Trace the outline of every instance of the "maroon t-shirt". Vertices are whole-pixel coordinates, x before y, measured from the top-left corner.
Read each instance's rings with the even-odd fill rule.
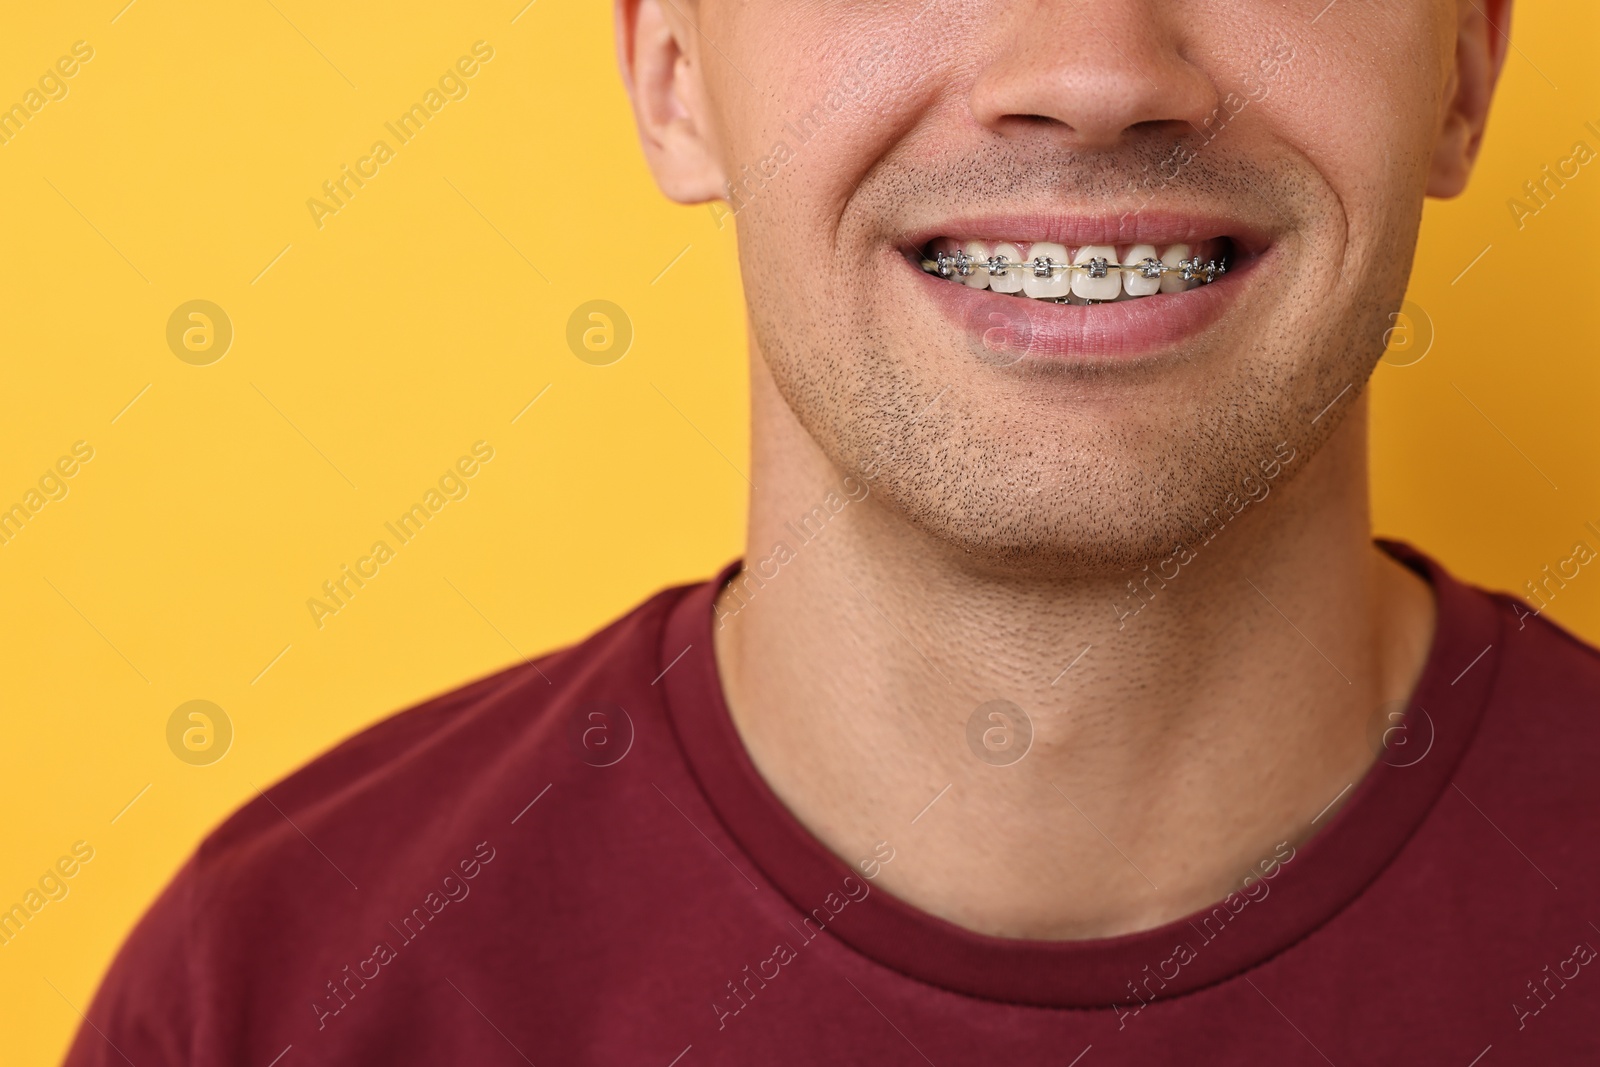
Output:
[[[710,1064],[1079,1064],[1441,1064],[1445,1066],[1600,1063],[1600,833],[1600,657],[1517,602],[1466,587],[1408,548],[1386,546],[1432,582],[1439,604],[1437,637],[1403,725],[1404,745],[1392,745],[1309,841],[1265,856],[1250,884],[1207,911],[1146,932],[1088,942],[1009,940],[977,935],[914,909],[873,885],[893,841],[853,867],[835,857],[788,814],[754,769],[728,717],[712,656],[712,583],[664,592],[581,644],[471,684],[365,730],[252,801],[208,837],[131,935],[99,991],[67,1062],[299,1067],[308,1064],[619,1064],[688,1067]]]

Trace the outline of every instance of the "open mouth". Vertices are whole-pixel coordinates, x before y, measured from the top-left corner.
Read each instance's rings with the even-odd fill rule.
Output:
[[[1243,219],[1216,215],[1143,212],[1130,216],[1030,212],[953,220],[904,236],[887,252],[904,262],[915,292],[964,336],[968,348],[983,361],[1002,368],[1022,363],[1102,364],[1159,361],[1181,349],[1191,354],[1210,350],[1194,347],[1244,301],[1258,298],[1260,278],[1275,274],[1257,269],[1278,259],[1279,244],[1271,230]]]
[[[1183,292],[1213,282],[1227,272],[1239,253],[1230,237],[1218,237],[1190,243],[1068,246],[1055,242],[987,241],[940,236],[921,246],[915,259],[924,272],[967,287],[1057,304],[1090,305],[1138,300]]]

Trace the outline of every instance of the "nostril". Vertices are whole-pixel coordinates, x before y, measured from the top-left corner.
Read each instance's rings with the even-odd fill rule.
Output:
[[[1050,116],[1039,114],[1022,114],[1005,117],[1018,124],[1043,128],[1058,127],[1070,130],[1070,125],[1063,120]]]

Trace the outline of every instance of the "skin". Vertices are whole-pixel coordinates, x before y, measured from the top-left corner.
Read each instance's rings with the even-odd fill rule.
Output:
[[[749,313],[753,437],[747,566],[787,551],[717,607],[716,656],[734,722],[761,775],[805,827],[850,864],[888,840],[896,854],[874,883],[918,907],[983,934],[1088,939],[1150,928],[1218,901],[1281,842],[1302,842],[1328,822],[1328,806],[1372,767],[1389,708],[1415,687],[1436,622],[1429,587],[1370,544],[1364,388],[1406,287],[1424,198],[1459,194],[1476,156],[1506,45],[1510,0],[1418,0],[1384,5],[1318,0],[1098,0],[798,0],[618,0],[618,50],[646,156],[665,195],[687,204],[720,200],[718,220],[736,227]],[[967,214],[1037,212],[1147,219],[1166,211],[1226,216],[1264,236],[1268,250],[1219,320],[1174,346],[1142,358],[998,364],[975,357],[971,338],[938,313],[904,258],[905,237]],[[976,707],[998,698],[1023,708],[1033,731],[1027,755],[1006,767],[975,757],[966,733]],[[791,530],[831,493],[850,501],[803,544]],[[1176,142],[1195,156],[1156,189],[1137,181],[1161,169]],[[1142,610],[1126,584],[1148,565],[1176,578],[1147,586]],[[1217,509],[1234,518],[1209,542],[1195,532]]]

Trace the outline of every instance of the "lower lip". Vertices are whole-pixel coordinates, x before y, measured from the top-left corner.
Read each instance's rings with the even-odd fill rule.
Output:
[[[1159,355],[1195,337],[1222,316],[1243,291],[1255,269],[1272,250],[1268,249],[1233,268],[1216,280],[1182,292],[1088,306],[1052,303],[975,288],[922,271],[901,255],[896,256],[949,321],[962,331],[985,361],[1005,365],[1045,362],[1127,362]]]

